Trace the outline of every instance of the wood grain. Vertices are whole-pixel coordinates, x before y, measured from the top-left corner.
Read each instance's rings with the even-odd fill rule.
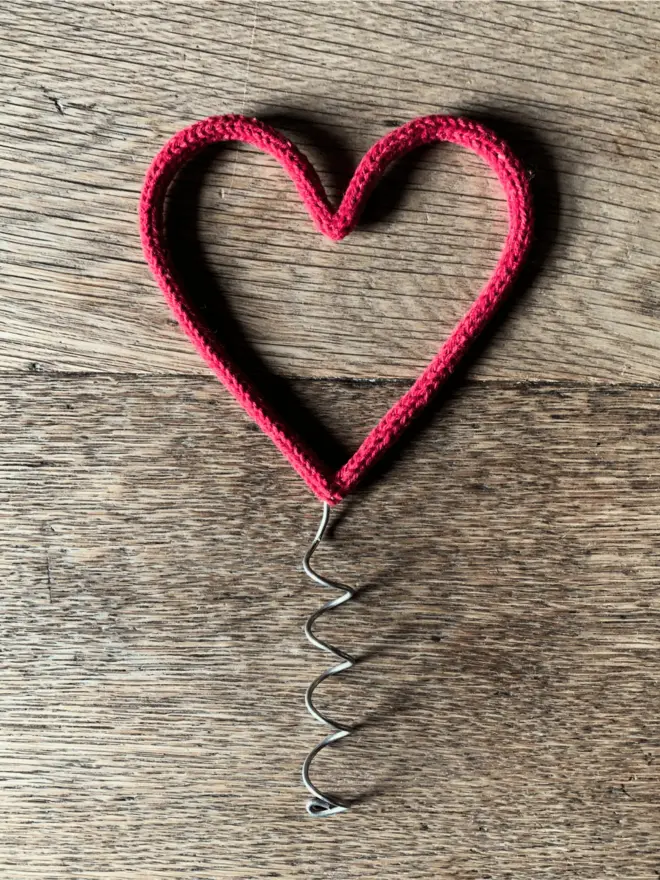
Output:
[[[309,152],[336,197],[362,153],[391,127],[426,112],[464,113],[483,118],[510,139],[535,175],[540,223],[536,277],[476,369],[486,378],[556,378],[658,382],[660,232],[658,226],[660,124],[655,110],[660,81],[657,56],[660,22],[657,4],[523,4],[238,2],[58,2],[55,16],[49,3],[8,0],[1,9],[4,103],[0,111],[3,275],[0,368],[21,369],[35,362],[49,369],[202,373],[204,368],[169,319],[141,258],[136,229],[136,204],[145,168],[163,141],[182,126],[213,113],[240,111],[270,118]],[[224,150],[203,176],[194,206],[200,241],[198,259],[213,269],[228,303],[270,365],[291,376],[414,377],[467,306],[493,266],[506,229],[501,194],[480,161],[456,149],[436,148],[406,164],[371,211],[371,221],[338,247],[315,234],[289,182],[270,159],[248,150]]]
[[[1,76],[0,323],[0,875],[11,880],[258,880],[264,878],[339,880],[656,880],[660,876],[659,593],[660,386],[659,65],[660,10],[657,3],[167,2],[7,0],[0,9]],[[229,110],[265,116],[309,153],[336,199],[363,151],[394,125],[429,112],[467,113],[488,122],[513,143],[533,174],[539,222],[534,258],[516,299],[470,367],[372,484],[337,510],[332,539],[318,554],[320,569],[362,587],[357,601],[323,624],[327,635],[363,658],[355,670],[323,691],[333,713],[361,725],[356,735],[318,761],[317,779],[357,804],[341,819],[316,823],[305,816],[299,764],[324,732],[304,713],[303,690],[325,660],[303,640],[302,621],[325,597],[303,577],[300,564],[321,509],[289,466],[208,373],[172,321],[142,261],[135,211],[144,170],[164,139],[189,122]],[[265,156],[230,146],[189,167],[171,195],[169,218],[180,270],[218,332],[228,334],[254,368],[269,368],[268,388],[329,459],[347,455],[428,360],[492,268],[506,227],[501,193],[480,161],[455,148],[433,148],[400,165],[375,196],[358,231],[338,247],[314,233],[289,183]]]
[[[342,820],[315,823],[304,815],[298,764],[321,732],[305,714],[301,693],[322,660],[303,640],[301,620],[323,598],[300,572],[301,553],[316,526],[319,508],[281,457],[212,379],[171,378],[157,387],[150,378],[38,376],[1,381],[0,453],[4,512],[0,789],[5,835],[0,861],[9,877],[379,878],[468,877],[653,878],[658,871],[660,742],[657,725],[660,674],[657,528],[660,475],[658,388],[469,385],[443,405],[386,478],[346,507],[318,566],[365,588],[358,602],[324,625],[324,631],[364,657],[355,672],[325,689],[334,711],[364,725],[349,742],[318,762],[318,779],[363,802]],[[364,431],[385,405],[388,388],[317,382],[298,386],[324,413],[352,426],[346,440]]]

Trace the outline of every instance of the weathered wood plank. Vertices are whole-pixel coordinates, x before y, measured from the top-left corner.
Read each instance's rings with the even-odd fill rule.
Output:
[[[365,724],[355,737],[318,763],[319,778],[364,801],[340,821],[315,822],[304,817],[298,763],[321,731],[305,716],[301,692],[323,661],[303,640],[301,620],[322,598],[300,573],[300,556],[317,523],[319,507],[282,458],[211,378],[166,379],[36,374],[0,377],[0,462],[2,602],[0,700],[0,871],[8,878],[305,878],[511,877],[651,880],[658,872],[660,742],[657,724],[660,674],[658,525],[660,389],[476,383],[447,401],[387,476],[344,508],[332,540],[319,554],[319,568],[366,587],[359,601],[327,623],[326,632],[366,656],[353,674],[327,688],[332,710]],[[388,403],[397,386],[310,382],[295,387],[319,414],[344,426],[343,441],[355,442]]]
[[[212,113],[243,111],[267,116],[296,138],[318,164],[335,194],[364,150],[392,126],[424,112],[460,112],[490,119],[516,146],[535,173],[540,221],[537,275],[475,370],[481,378],[559,378],[658,382],[658,355],[660,238],[658,220],[660,127],[656,110],[660,17],[657,4],[527,4],[411,3],[205,2],[84,3],[7,1],[0,12],[3,39],[0,171],[4,185],[0,208],[3,292],[0,302],[0,368],[15,370],[36,363],[47,369],[203,373],[204,368],[170,320],[143,264],[136,231],[136,203],[145,167],[165,139],[183,125]],[[372,222],[338,247],[314,234],[292,188],[269,160],[244,149],[218,155],[201,182],[189,182],[187,218],[199,202],[199,242],[192,253],[209,266],[228,303],[259,352],[281,373],[303,376],[412,377],[435,350],[492,267],[504,232],[503,206],[495,183],[477,161],[457,150],[437,148],[405,167],[372,213]]]
[[[659,287],[657,56],[660,20],[657,4],[337,2],[41,2],[10,0],[0,10],[2,41],[0,383],[0,571],[4,587],[0,634],[0,873],[12,880],[332,878],[650,880],[660,872],[658,691]],[[301,693],[324,661],[303,641],[301,621],[323,598],[301,575],[300,560],[321,511],[298,478],[211,377],[171,321],[141,259],[135,215],[142,174],[154,152],[179,126],[227,110],[265,115],[309,152],[335,198],[363,151],[389,128],[423,112],[462,112],[486,119],[510,139],[533,171],[540,209],[539,242],[529,283],[471,373],[477,380],[446,400],[384,477],[338,511],[334,538],[318,557],[322,569],[364,587],[359,600],[324,625],[331,637],[365,657],[352,674],[326,688],[332,711],[363,724],[357,735],[318,763],[318,778],[361,803],[340,821],[314,823],[304,815],[299,762],[323,732],[305,716]],[[502,197],[480,162],[454,148],[434,149],[401,166],[376,198],[361,229],[338,248],[314,234],[287,182],[264,156],[232,147],[189,170],[172,198],[179,263],[200,297],[223,302],[255,352],[279,373],[306,378],[283,398],[312,437],[334,425],[324,451],[334,459],[355,445],[431,355],[489,271],[505,231]]]

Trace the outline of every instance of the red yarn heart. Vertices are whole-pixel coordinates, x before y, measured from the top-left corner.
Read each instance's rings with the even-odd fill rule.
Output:
[[[320,180],[306,157],[286,138],[263,122],[235,114],[209,118],[180,131],[159,151],[147,173],[140,201],[141,238],[146,259],[179,323],[222,382],[281,451],[318,497],[334,505],[351,491],[380,456],[397,440],[414,417],[425,407],[442,382],[448,378],[508,292],[529,250],[532,228],[531,192],[525,171],[507,145],[484,126],[468,120],[443,116],[421,117],[398,128],[377,142],[362,159],[337,210],[333,211]],[[392,162],[419,146],[437,141],[447,141],[469,148],[483,158],[497,174],[508,199],[509,230],[500,259],[489,281],[419,378],[379,422],[348,461],[335,473],[330,473],[313,451],[305,447],[271,402],[267,401],[227,357],[226,351],[188,301],[178,281],[167,246],[164,225],[164,204],[167,190],[179,169],[204,148],[223,141],[244,141],[274,156],[290,175],[318,230],[333,240],[341,240],[355,227],[362,209],[374,185]]]

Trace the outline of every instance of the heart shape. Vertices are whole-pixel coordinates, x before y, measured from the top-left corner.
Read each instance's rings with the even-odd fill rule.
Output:
[[[147,173],[140,200],[140,227],[144,255],[174,315],[207,363],[252,418],[274,442],[311,489],[322,500],[335,505],[354,488],[377,459],[398,439],[414,417],[426,406],[443,381],[449,377],[509,291],[530,247],[532,230],[532,200],[527,175],[508,145],[485,127],[470,120],[438,115],[420,117],[394,130],[373,145],[360,162],[337,209],[333,210],[323,187],[311,163],[289,140],[265,123],[239,115],[224,115],[205,119],[177,133],[156,156]],[[255,146],[276,158],[291,177],[318,231],[338,242],[354,229],[371,190],[390,164],[417,147],[443,140],[469,148],[483,158],[497,174],[508,200],[509,228],[503,251],[490,279],[422,374],[373,429],[350,459],[335,473],[330,473],[312,450],[306,448],[286,422],[230,360],[222,346],[187,299],[177,279],[166,242],[164,212],[167,191],[179,169],[204,148],[225,141],[241,141]]]

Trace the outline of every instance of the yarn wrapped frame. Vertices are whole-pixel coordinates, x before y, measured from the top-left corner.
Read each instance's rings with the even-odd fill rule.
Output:
[[[441,385],[451,376],[510,291],[528,253],[532,239],[533,221],[532,197],[527,173],[507,144],[486,127],[468,119],[439,115],[420,117],[392,131],[372,146],[361,160],[337,209],[333,209],[318,175],[305,155],[289,140],[266,123],[238,114],[210,117],[180,131],[166,143],[153,160],[144,180],[139,209],[141,237],[145,258],[176,319],[209,366],[256,423],[267,434],[314,493],[323,501],[333,506],[351,492],[384,453],[399,439],[414,418],[427,406]],[[391,164],[416,148],[436,142],[449,142],[470,149],[484,160],[498,176],[507,200],[509,229],[495,270],[466,312],[410,389],[389,409],[345,464],[336,471],[329,470],[313,449],[307,447],[277,409],[274,401],[265,400],[259,391],[231,360],[222,344],[189,301],[172,262],[165,231],[165,203],[168,189],[178,172],[206,147],[228,141],[242,141],[272,155],[290,176],[318,231],[337,242],[354,230],[371,191]]]

